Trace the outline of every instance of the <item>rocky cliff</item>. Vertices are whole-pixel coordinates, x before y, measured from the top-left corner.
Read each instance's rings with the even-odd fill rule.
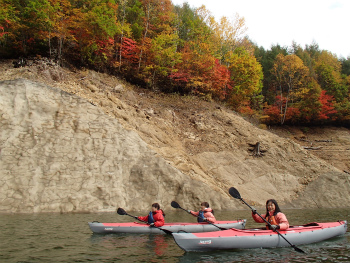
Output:
[[[119,206],[129,209],[143,209],[156,201],[166,205],[176,198],[187,202],[202,198],[210,199],[219,203],[224,202],[222,194],[216,195],[209,186],[198,180],[194,180],[183,174],[150,149],[137,133],[123,128],[117,120],[111,118],[94,105],[78,97],[48,86],[22,79],[0,82],[1,149],[0,162],[1,178],[0,195],[1,203],[0,212],[53,212],[114,211]]]
[[[19,74],[10,69],[6,70],[5,75],[8,80],[0,82],[0,181],[0,212],[78,212],[115,211],[119,206],[129,210],[146,210],[154,201],[169,209],[171,200],[177,200],[183,207],[196,208],[202,200],[210,202],[215,209],[231,209],[244,208],[241,204],[228,195],[228,187],[235,186],[244,198],[253,205],[262,206],[267,198],[275,198],[286,207],[336,207],[347,206],[350,202],[350,176],[309,152],[292,140],[280,137],[266,130],[256,127],[225,107],[212,103],[202,103],[194,98],[179,99],[175,96],[167,96],[131,89],[115,78],[105,78],[98,73],[87,71],[83,77],[68,78],[69,73],[62,71],[67,77],[54,80],[52,87],[46,84],[52,75],[52,68],[47,68],[46,77],[41,80],[38,74],[39,68],[20,69],[25,79],[15,79]],[[250,145],[259,142],[264,153],[262,157],[254,157],[249,150]],[[37,79],[41,82],[34,82],[27,79]]]

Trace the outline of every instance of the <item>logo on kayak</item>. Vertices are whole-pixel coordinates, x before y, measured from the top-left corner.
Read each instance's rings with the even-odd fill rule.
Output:
[[[211,240],[200,240],[199,244],[205,244],[203,245],[210,244],[211,244]]]
[[[113,228],[105,228],[105,230],[113,230]]]

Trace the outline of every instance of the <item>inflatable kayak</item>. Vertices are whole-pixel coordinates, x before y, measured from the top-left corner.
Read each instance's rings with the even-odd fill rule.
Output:
[[[127,223],[102,223],[93,221],[88,223],[90,228],[92,232],[101,234],[120,233],[148,233],[165,234],[165,232],[157,228],[153,227],[149,227],[149,225],[142,223],[133,222]],[[204,223],[166,223],[160,228],[174,232],[184,231],[189,233],[206,232],[216,231],[219,229],[212,224]],[[241,220],[233,221],[216,221],[215,224],[216,226],[229,229],[233,228],[244,229],[246,222],[246,218]]]
[[[199,233],[172,233],[175,241],[179,247],[186,251],[203,251],[218,250],[235,249],[258,248],[285,247],[290,246],[281,236],[271,230],[261,229],[231,229],[229,230]],[[321,223],[314,223],[298,226],[293,226],[284,231],[279,230],[280,234],[284,236],[288,241],[294,245],[307,244],[322,241],[337,236],[345,234],[347,230],[347,221],[337,221],[339,222]]]

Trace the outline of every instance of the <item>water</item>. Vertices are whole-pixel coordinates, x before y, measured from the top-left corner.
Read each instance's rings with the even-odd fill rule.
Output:
[[[297,246],[308,254],[302,254],[289,247],[283,248],[234,250],[230,251],[219,251],[207,253],[186,253],[177,246],[171,236],[161,235],[114,234],[104,235],[92,234],[87,224],[88,221],[111,222],[126,222],[135,220],[125,215],[121,216],[116,213],[105,213],[101,214],[42,214],[20,215],[0,215],[1,234],[0,239],[0,262],[34,263],[65,262],[198,262],[206,263],[217,262],[350,262],[350,232],[343,236],[314,244]],[[303,210],[283,210],[291,224],[297,225],[312,222],[327,222],[350,219],[350,209],[323,209]],[[259,227],[263,225],[254,223],[248,210],[227,212],[219,211],[215,212],[217,219],[224,220],[240,219],[244,218],[248,219],[247,227]],[[166,221],[171,222],[181,221],[194,222],[195,218],[187,214],[183,210],[167,211]],[[144,215],[137,212],[126,211],[132,215]]]

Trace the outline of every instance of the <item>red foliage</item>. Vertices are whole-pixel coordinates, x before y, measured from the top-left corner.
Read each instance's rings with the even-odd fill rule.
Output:
[[[273,124],[281,123],[281,120],[284,114],[285,107],[286,103],[286,97],[285,99],[284,97],[282,101],[280,96],[276,96],[276,103],[273,105],[267,107],[264,111],[265,114],[269,116],[269,121],[272,125]],[[301,113],[299,108],[293,107],[291,106],[287,108],[285,117],[284,122],[285,123],[294,123],[298,122]],[[281,102],[283,104],[282,113],[281,110]]]
[[[174,72],[169,75],[169,78],[173,80],[178,83],[186,83],[188,82],[190,78],[190,74],[185,72],[179,71],[178,72]]]
[[[0,33],[0,38],[4,36],[4,35],[8,33],[4,31],[4,27],[0,26],[0,31],[3,31],[1,32]]]
[[[109,38],[105,40],[96,40],[96,43],[98,47],[98,50],[95,51],[95,53],[101,55],[103,54],[107,56],[108,57],[112,57],[112,50],[114,42],[114,40],[110,38]]]
[[[337,112],[334,107],[332,102],[333,100],[333,96],[327,95],[325,90],[322,90],[319,100],[322,106],[321,105],[321,110],[319,114],[319,119],[322,120],[329,119],[331,115],[335,114]]]
[[[139,52],[139,48],[136,42],[133,40],[129,38],[125,38],[125,36],[122,41],[121,50],[121,52],[122,58],[132,63],[138,63],[139,58],[138,56]]]
[[[272,124],[275,124],[280,123],[281,119],[281,111],[279,106],[275,105],[270,105],[272,106],[268,106],[264,111],[264,115],[265,114],[269,116],[268,122]]]
[[[244,115],[253,116],[254,114],[254,109],[253,111],[249,105],[248,106],[246,101],[246,103],[242,103],[244,104],[242,105],[238,108],[238,112]]]
[[[209,74],[208,79],[211,83],[213,91],[218,97],[222,99],[228,94],[228,90],[232,90],[232,86],[230,84],[231,80],[230,79],[230,72],[226,66],[220,64],[219,60],[217,59],[216,58],[213,72],[214,73],[210,75]]]
[[[35,39],[32,37],[27,40],[27,44],[30,44],[35,43]]]
[[[3,31],[1,32],[0,33],[0,38],[9,33],[10,32],[6,32],[5,29],[8,29],[10,25],[10,21],[5,19],[4,21],[6,22],[5,26],[1,26],[0,24],[0,31]]]

